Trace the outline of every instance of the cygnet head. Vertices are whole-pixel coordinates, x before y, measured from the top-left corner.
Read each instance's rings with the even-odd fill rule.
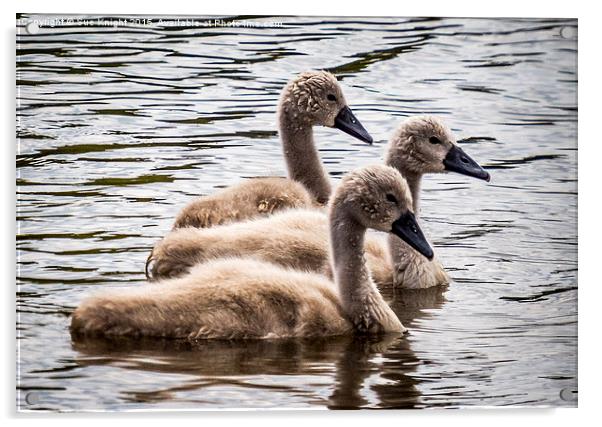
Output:
[[[396,169],[383,165],[374,165],[358,169],[346,175],[342,180],[335,193],[331,202],[331,218],[336,214],[336,210],[342,210],[364,227],[395,234],[423,255],[429,259],[433,259],[433,251],[421,230],[412,211],[412,196],[407,182]]]
[[[289,117],[291,122],[305,127],[319,125],[337,128],[350,135],[370,144],[374,142],[372,138],[352,112],[348,106],[341,88],[335,76],[327,71],[312,71],[302,73],[288,83],[281,94],[279,115]]]
[[[387,153],[386,163],[400,170],[420,175],[427,173],[436,173],[450,171],[488,181],[491,175],[459,147],[450,129],[439,118],[432,116],[415,116],[404,121],[394,134],[390,141]]]

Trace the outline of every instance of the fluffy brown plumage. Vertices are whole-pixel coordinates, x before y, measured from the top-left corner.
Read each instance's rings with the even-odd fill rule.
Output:
[[[377,290],[364,263],[363,240],[367,228],[383,231],[394,230],[393,224],[411,212],[412,199],[406,182],[396,170],[386,166],[379,165],[360,169],[345,176],[332,199],[329,217],[330,237],[334,282],[319,274],[288,269],[263,261],[245,258],[224,258],[197,265],[183,277],[124,290],[112,290],[86,300],[73,312],[71,330],[74,335],[133,336],[198,339],[215,338],[264,338],[339,335],[354,332],[363,333],[402,332],[406,330]]]
[[[333,335],[351,332],[351,326],[340,314],[336,290],[331,281],[320,275],[285,269],[263,261],[240,258],[222,258],[198,265],[183,277],[140,287],[110,291],[87,299],[79,306],[72,316],[71,331],[75,334],[99,336],[146,336],[182,339],[207,339],[214,338],[235,339]]]
[[[309,209],[299,209],[283,212],[279,212],[268,218],[260,218],[203,229],[190,227],[176,230],[170,233],[155,246],[147,262],[147,276],[152,280],[157,280],[180,277],[197,264],[224,257],[246,257],[271,262],[289,268],[320,273],[332,279],[332,272],[328,257],[328,224],[326,212]],[[386,248],[386,241],[374,235],[367,235],[365,245],[366,261],[375,282],[378,286],[390,286],[393,279],[393,271],[389,253]]]
[[[197,199],[186,206],[178,215],[173,226],[174,230],[187,227],[193,227],[204,228],[231,222],[241,221],[250,218],[267,215],[289,208],[311,207],[313,203],[312,197],[300,183],[284,178],[272,177],[247,180],[233,187],[228,188],[215,194]]]
[[[154,279],[173,278],[181,276],[196,264],[221,257],[248,257],[271,262],[286,267],[307,271],[321,272],[328,269],[328,225],[326,213],[316,210],[300,209],[283,212],[279,212],[268,218],[262,218],[212,227],[207,229],[189,228],[178,229],[168,234],[153,250],[149,258],[150,268],[149,276]]]

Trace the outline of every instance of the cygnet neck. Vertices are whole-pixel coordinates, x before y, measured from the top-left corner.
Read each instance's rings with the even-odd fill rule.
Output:
[[[331,234],[331,253],[335,282],[338,286],[343,310],[353,326],[355,331],[361,333],[391,331],[401,332],[405,330],[398,318],[385,301],[371,278],[364,257],[364,240],[366,227],[357,222],[346,210],[344,206],[337,205],[335,200],[332,208],[330,220]]]
[[[312,125],[297,118],[299,116],[289,111],[282,111],[279,117],[280,136],[282,141],[284,155],[287,166],[288,177],[291,179],[301,183],[310,193],[318,203],[324,205],[327,203],[331,193],[331,187],[328,176],[323,166],[314,142]]]
[[[419,215],[419,206],[422,174],[411,170],[404,166],[402,162],[396,162],[391,159],[387,159],[386,164],[398,170],[401,174],[406,180],[410,190],[412,197],[413,205],[412,205],[414,214],[418,219]]]

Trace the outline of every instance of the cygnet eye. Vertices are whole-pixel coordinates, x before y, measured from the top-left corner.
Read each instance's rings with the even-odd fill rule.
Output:
[[[336,96],[332,94],[328,94],[327,97],[328,100],[331,101],[335,101],[337,100]]]
[[[386,195],[386,199],[390,202],[391,202],[397,205],[398,204],[398,200],[397,199],[394,195],[389,193],[389,194]]]
[[[429,138],[429,142],[432,144],[441,144],[441,142],[437,137],[433,136]]]

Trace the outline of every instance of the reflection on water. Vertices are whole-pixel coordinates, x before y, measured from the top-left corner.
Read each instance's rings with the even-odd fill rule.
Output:
[[[386,352],[387,348],[395,342],[401,340],[397,335],[378,338],[362,338],[342,337],[313,340],[255,340],[248,342],[209,341],[195,344],[153,341],[126,341],[104,342],[98,340],[75,344],[74,349],[79,353],[76,362],[79,367],[90,367],[107,365],[149,373],[186,376],[186,380],[174,385],[165,386],[158,384],[143,390],[120,390],[125,403],[156,403],[176,400],[183,396],[189,396],[183,400],[190,403],[204,403],[225,407],[278,407],[286,403],[285,396],[291,395],[293,399],[302,399],[311,404],[320,404],[335,408],[346,408],[363,406],[371,402],[361,394],[367,378],[379,372],[380,364],[370,360]],[[253,389],[276,395],[275,400],[257,401],[257,396],[246,399],[244,389]],[[406,378],[404,391],[407,396],[416,396],[411,380]],[[403,406],[414,407],[416,400],[405,397]],[[231,393],[232,388],[242,388],[239,392]],[[387,392],[374,389],[377,394]]]
[[[560,398],[560,389],[576,388],[577,308],[576,155],[576,21],[555,19],[325,18],[310,17],[234,18],[244,21],[282,21],[281,28],[164,26],[115,26],[60,24],[27,35],[24,24],[41,16],[21,15],[17,38],[17,198],[19,408],[39,410],[244,407],[405,408],[511,405],[576,405]],[[144,261],[151,247],[168,230],[177,211],[194,196],[208,194],[246,177],[285,174],[276,128],[275,109],[280,89],[295,73],[312,68],[325,68],[339,75],[350,104],[377,143],[369,147],[331,129],[317,128],[315,137],[325,164],[334,181],[350,169],[382,160],[385,141],[404,116],[435,113],[448,121],[469,153],[492,172],[490,185],[452,174],[425,177],[421,215],[424,227],[454,281],[448,288],[423,291],[384,290],[385,296],[410,332],[402,337],[190,343],[143,341],[71,341],[67,328],[71,311],[86,294],[103,287],[136,286],[144,281]]]

